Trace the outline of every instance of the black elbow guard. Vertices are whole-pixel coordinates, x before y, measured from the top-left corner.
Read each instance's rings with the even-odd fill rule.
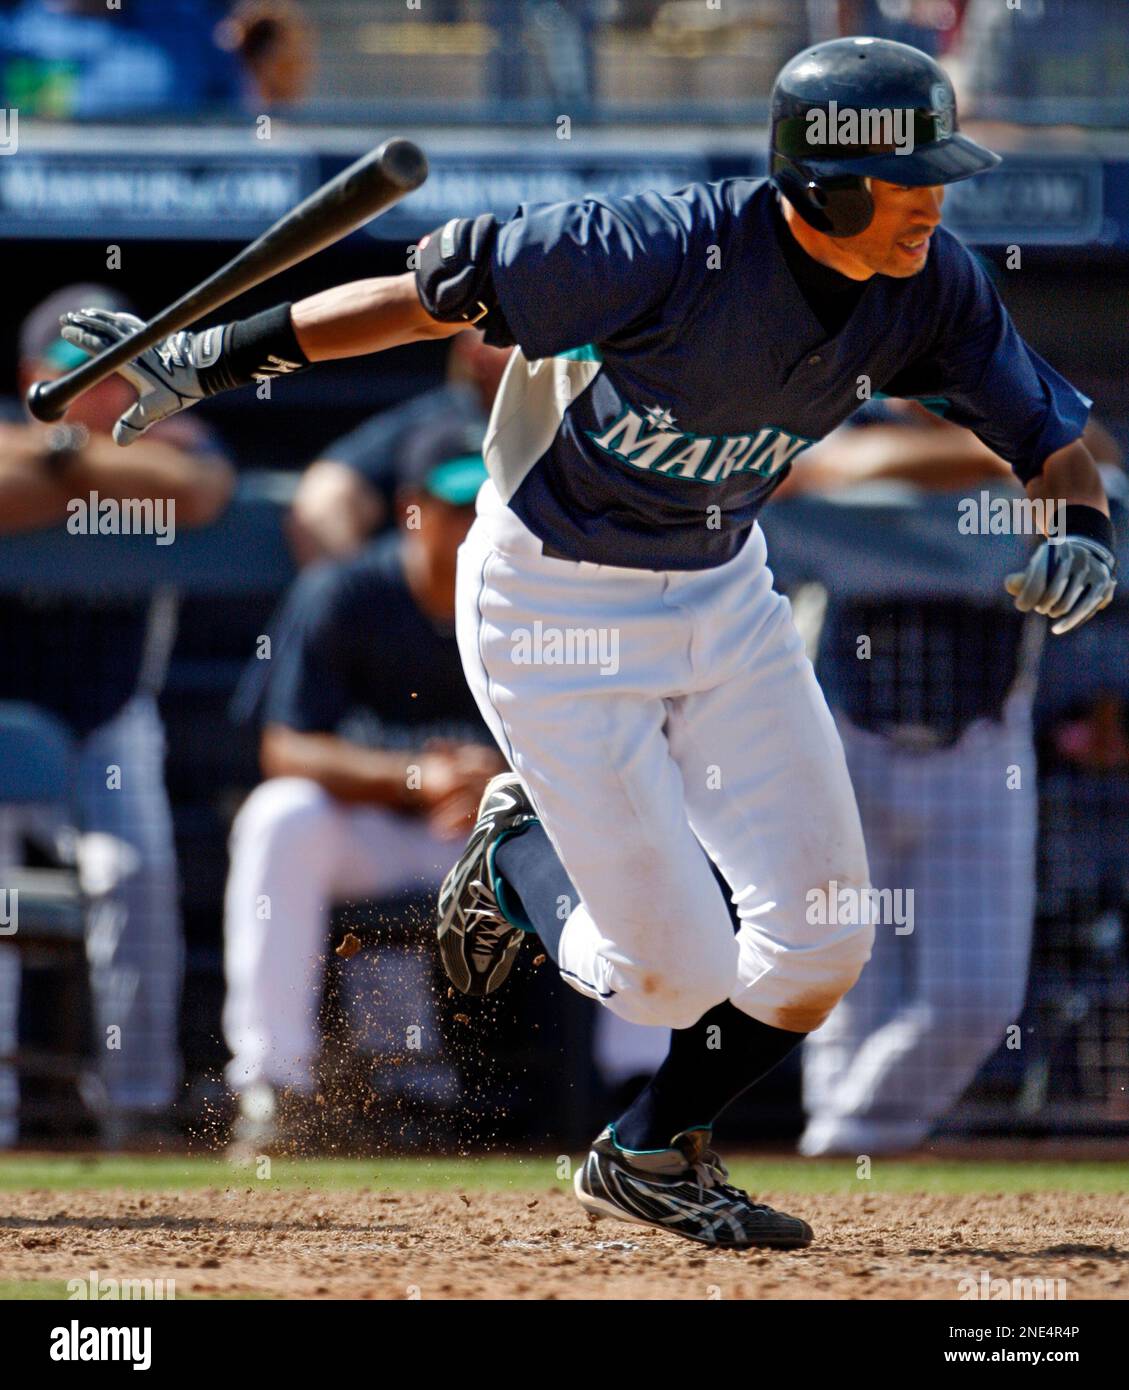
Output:
[[[493,214],[483,214],[474,219],[454,219],[420,239],[416,282],[420,303],[432,317],[442,322],[469,322],[481,329],[488,344],[498,347],[514,346],[515,341],[499,304],[493,283],[491,265],[499,225]]]

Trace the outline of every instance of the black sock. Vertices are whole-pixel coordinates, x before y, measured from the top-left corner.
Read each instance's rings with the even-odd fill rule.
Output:
[[[503,910],[509,919],[536,932],[546,952],[555,963],[559,963],[559,942],[567,918],[580,900],[541,824],[533,823],[502,840],[493,855],[495,886]]]
[[[712,1126],[716,1116],[788,1055],[803,1040],[804,1034],[777,1029],[749,1017],[727,1001],[710,1010],[691,1028],[672,1030],[670,1051],[653,1078],[613,1126],[618,1144],[632,1150],[668,1148],[674,1135],[686,1129]],[[508,918],[535,931],[550,958],[559,964],[559,942],[567,917],[580,900],[541,824],[534,823],[503,840],[493,855],[495,885]]]
[[[777,1029],[753,1019],[726,1001],[709,1011],[691,1028],[672,1030],[670,1053],[642,1092],[612,1126],[619,1146],[636,1151],[668,1148],[674,1136],[687,1129],[710,1127],[722,1110],[787,1056],[802,1040],[804,1034]]]

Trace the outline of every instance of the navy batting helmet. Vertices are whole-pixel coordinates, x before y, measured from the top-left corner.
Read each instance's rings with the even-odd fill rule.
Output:
[[[909,45],[877,38],[855,37],[834,40],[811,47],[791,59],[779,73],[772,92],[770,173],[773,183],[812,227],[834,237],[856,236],[868,226],[874,213],[869,178],[911,187],[948,184],[998,165],[1000,157],[958,132],[954,87],[941,67],[926,54]]]

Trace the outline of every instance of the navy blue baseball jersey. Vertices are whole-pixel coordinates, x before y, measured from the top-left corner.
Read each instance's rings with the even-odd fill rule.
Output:
[[[680,190],[550,204],[524,204],[499,231],[491,268],[499,303],[517,345],[495,405],[485,445],[486,462],[500,495],[553,554],[596,563],[662,570],[692,570],[719,565],[736,555],[769,495],[801,451],[847,419],[867,393],[924,399],[1008,460],[1022,482],[1037,476],[1047,456],[1081,436],[1091,403],[1021,340],[985,273],[955,236],[938,227],[923,272],[904,279],[876,275],[865,284],[844,323],[830,334],[797,284],[775,232],[776,192],[762,180],[730,179]]]
[[[453,627],[439,626],[419,609],[404,577],[400,537],[388,535],[346,561],[322,563],[303,572],[291,587],[276,627],[264,705],[264,719],[303,732],[336,733],[371,746],[417,748],[432,736],[484,743],[492,742],[464,679]]]

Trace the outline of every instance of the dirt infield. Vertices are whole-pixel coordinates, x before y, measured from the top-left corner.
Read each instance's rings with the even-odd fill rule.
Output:
[[[711,1253],[673,1236],[610,1221],[591,1222],[562,1188],[520,1193],[298,1191],[241,1187],[146,1193],[122,1191],[24,1191],[0,1193],[0,1276],[6,1281],[55,1282],[90,1276],[175,1280],[176,1296],[398,1299],[412,1298],[619,1299],[843,1298],[954,1299],[970,1295],[1003,1297],[1005,1286],[1016,1297],[1043,1290],[1058,1298],[1129,1298],[1129,1197],[1069,1193],[1022,1193],[996,1196],[871,1194],[854,1196],[763,1194],[764,1199],[810,1219],[817,1242],[806,1252]],[[1011,1284],[1015,1281],[1065,1281],[1061,1284]]]

